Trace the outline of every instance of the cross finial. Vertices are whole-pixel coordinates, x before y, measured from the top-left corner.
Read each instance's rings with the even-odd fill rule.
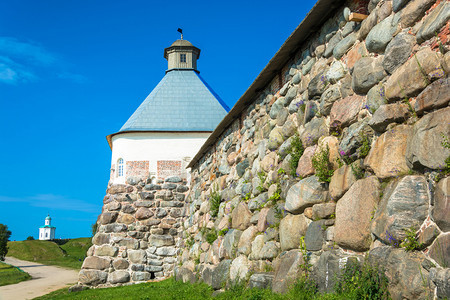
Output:
[[[181,40],[183,40],[183,33],[181,28],[178,28],[177,31],[178,32],[181,34]]]

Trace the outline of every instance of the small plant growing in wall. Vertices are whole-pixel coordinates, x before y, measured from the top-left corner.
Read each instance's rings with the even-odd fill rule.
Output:
[[[299,110],[303,113],[305,113],[306,108],[306,104],[303,100],[299,102],[298,107],[299,105]]]
[[[358,180],[363,178],[365,173],[364,174],[364,169],[360,167],[359,161],[350,165],[351,167],[352,173],[355,177]]]
[[[440,54],[445,54],[446,52],[446,50],[438,34],[438,32],[435,32],[436,40],[436,41],[438,45],[439,51],[442,53]]]
[[[187,248],[191,248],[194,244],[194,240],[190,235],[185,241],[186,246]]]
[[[289,163],[290,167],[291,174],[293,177],[297,177],[296,171],[298,164],[299,160],[303,154],[304,150],[304,148],[301,140],[297,132],[293,137],[291,143],[291,147],[289,152],[291,155],[291,159]]]
[[[412,228],[404,229],[406,236],[400,246],[406,250],[407,252],[417,250],[423,247],[423,243],[419,243],[417,238],[416,231],[414,227],[410,227]]]
[[[229,230],[229,228],[225,228],[223,229],[218,232],[218,236],[224,236]]]
[[[269,201],[271,201],[272,205],[276,205],[276,204],[281,198],[281,188],[279,184],[277,184],[277,189],[268,200]]]
[[[425,84],[428,85],[431,83],[427,75],[427,73],[422,66],[419,61],[416,54],[414,54],[414,57],[424,81]]]
[[[260,181],[260,185],[258,186],[257,187],[257,188],[261,193],[265,191],[266,189],[264,188],[264,184],[266,180],[267,176],[264,172],[262,172],[262,171],[258,173],[258,177]]]
[[[285,175],[286,173],[286,172],[283,168],[279,168],[281,169],[278,169],[277,174],[280,175]]]
[[[330,182],[332,176],[334,172],[333,167],[330,162],[329,159],[329,149],[328,145],[323,149],[318,149],[318,150],[314,155],[312,159],[312,164],[314,168],[319,181],[322,182]]]
[[[215,186],[212,191],[210,197],[210,213],[212,217],[217,217],[221,201],[221,196],[217,186]]]
[[[196,265],[200,264],[200,254],[195,258],[194,262]]]
[[[448,136],[447,136],[443,133],[441,133],[442,139],[441,144],[444,148],[445,149],[450,149],[450,142]],[[450,156],[448,156],[445,160],[445,164],[442,172],[444,176],[448,174],[450,174]]]
[[[416,112],[412,106],[409,99],[405,96],[402,101],[404,103],[408,106],[408,109],[412,116],[416,118],[417,116]]]
[[[284,208],[281,208],[281,209],[277,206],[275,206],[274,209],[275,213],[274,214],[275,218],[277,218],[279,220],[283,219],[284,216],[283,211]]]
[[[387,229],[386,231],[386,236],[388,244],[392,246],[393,247],[397,248],[400,247],[401,241],[398,240],[393,237],[388,231]]]
[[[304,236],[301,236],[299,240],[299,249],[302,254],[303,259],[303,263],[300,266],[300,267],[303,271],[305,276],[308,277],[311,270],[312,266],[309,261],[310,255],[309,257],[308,252],[306,249],[306,244],[304,238]]]
[[[370,140],[368,136],[362,132],[361,131],[360,136],[362,140],[362,144],[359,149],[359,157],[361,158],[365,158],[368,154],[371,148],[371,145]]]
[[[210,229],[212,230],[207,231],[205,240],[210,244],[213,244],[216,239],[218,238],[218,234],[216,230],[214,229]]]
[[[263,268],[264,272],[273,272],[274,270],[272,265],[270,264],[265,264]]]

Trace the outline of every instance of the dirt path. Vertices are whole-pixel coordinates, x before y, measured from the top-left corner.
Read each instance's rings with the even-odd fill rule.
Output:
[[[78,271],[66,269],[60,267],[43,265],[38,263],[25,261],[10,257],[6,257],[4,262],[19,267],[32,276],[32,280],[25,281],[15,284],[0,287],[0,300],[15,300],[30,299],[47,294],[55,290],[68,286],[77,282],[78,278]]]

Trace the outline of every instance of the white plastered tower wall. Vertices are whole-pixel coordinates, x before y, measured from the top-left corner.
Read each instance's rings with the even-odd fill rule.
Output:
[[[112,176],[111,180],[116,184],[121,183],[125,183],[127,176],[131,175],[127,169],[127,162],[136,161],[148,162],[148,175],[158,178],[157,165],[158,161],[186,161],[193,157],[204,143],[210,134],[210,132],[129,132],[118,134],[112,137],[112,157],[111,162]],[[119,177],[118,170],[118,163],[119,159],[123,159],[123,175]],[[184,172],[184,178],[188,178],[188,172]]]

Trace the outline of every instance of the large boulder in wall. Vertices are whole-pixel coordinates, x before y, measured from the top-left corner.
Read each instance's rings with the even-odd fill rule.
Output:
[[[427,182],[424,176],[414,175],[410,175],[391,182],[386,188],[384,192],[383,197],[374,215],[373,222],[371,228],[373,234],[387,244],[395,244],[404,239],[406,235],[405,230],[412,228],[418,229],[428,215],[429,196]]]
[[[450,149],[442,147],[443,136],[449,137],[450,133],[450,122],[448,121],[450,114],[450,107],[447,107],[428,114],[422,117],[419,121],[414,124],[413,131],[410,138],[408,140],[406,151],[406,157],[407,163],[410,168],[419,169],[427,168],[434,169],[443,169],[445,165],[445,160],[450,154]]]
[[[428,272],[423,266],[427,264],[427,261],[424,254],[418,251],[407,252],[403,249],[386,246],[383,246],[372,249],[369,253],[369,262],[375,266],[383,268],[384,272],[388,279],[389,283],[388,289],[393,300],[410,299],[428,299],[428,293],[429,293],[427,280],[428,276]]]
[[[356,181],[337,203],[336,208],[335,235],[335,241],[343,248],[361,252],[369,250],[371,242],[370,227],[371,223],[372,213],[376,207],[379,201],[380,188],[380,184],[375,175],[367,178]]]

